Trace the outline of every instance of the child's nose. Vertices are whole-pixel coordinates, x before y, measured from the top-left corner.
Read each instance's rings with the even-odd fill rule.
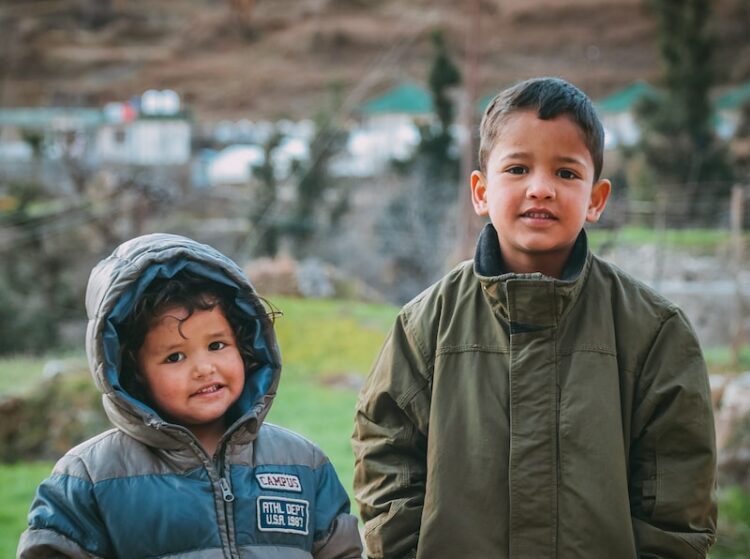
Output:
[[[195,371],[198,376],[206,376],[212,374],[215,370],[214,366],[213,361],[206,359],[200,361],[196,364]]]
[[[531,176],[529,180],[529,184],[527,188],[527,197],[534,199],[554,199],[555,193],[554,187],[551,180],[544,178],[546,177]]]

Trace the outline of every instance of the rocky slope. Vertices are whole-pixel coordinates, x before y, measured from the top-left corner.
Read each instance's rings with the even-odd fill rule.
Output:
[[[311,115],[332,99],[331,89],[338,89],[344,111],[403,79],[425,82],[431,55],[430,34],[435,27],[444,29],[457,59],[462,61],[469,39],[479,52],[479,95],[489,93],[519,78],[542,74],[560,75],[584,87],[593,97],[601,97],[637,78],[657,79],[660,69],[655,20],[642,0],[480,0],[479,30],[471,27],[472,0],[180,0],[4,0],[0,5],[0,106],[81,105],[129,98],[149,88],[174,88],[203,118]],[[750,79],[750,9],[747,0],[714,0],[712,26],[719,40],[715,60],[719,82],[726,86]]]

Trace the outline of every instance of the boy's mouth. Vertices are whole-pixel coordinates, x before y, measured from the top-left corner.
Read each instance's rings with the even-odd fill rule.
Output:
[[[557,218],[550,212],[548,210],[542,209],[533,208],[522,213],[520,217],[524,218],[535,219],[543,219],[556,220]]]
[[[222,388],[223,388],[223,385],[216,383],[209,385],[204,387],[192,394],[195,396],[210,394],[216,392]]]

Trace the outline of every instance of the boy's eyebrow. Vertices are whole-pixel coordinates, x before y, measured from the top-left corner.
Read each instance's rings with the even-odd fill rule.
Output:
[[[206,334],[205,337],[212,339],[218,338],[233,336],[233,332],[230,328],[225,328]],[[170,352],[176,349],[178,349],[183,345],[182,341],[173,343],[157,346],[154,351],[161,353],[166,352]]]
[[[571,163],[579,165],[585,165],[585,162],[578,158],[570,156],[561,156],[557,158],[559,162],[566,163]]]
[[[530,154],[526,152],[511,152],[513,153],[503,154],[501,158],[502,159],[517,159],[526,158],[530,156]]]
[[[223,328],[221,329],[208,334],[207,335],[206,337],[211,338],[225,337],[226,336],[233,335],[233,331],[229,328]]]
[[[161,353],[166,352],[170,352],[181,347],[182,343],[180,342],[176,342],[178,343],[166,344],[157,346],[154,348],[155,352]]]
[[[531,154],[528,152],[523,152],[519,151],[517,152],[513,152],[501,155],[501,160],[514,159],[527,159],[531,157]],[[569,163],[583,166],[586,163],[582,159],[571,156],[560,156],[555,159],[561,163]]]

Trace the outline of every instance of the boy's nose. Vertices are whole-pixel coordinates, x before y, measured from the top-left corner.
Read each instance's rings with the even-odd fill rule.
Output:
[[[550,181],[541,177],[531,177],[526,193],[528,198],[535,199],[553,199],[555,195],[554,187]]]
[[[196,364],[195,370],[196,376],[206,376],[212,374],[215,370],[213,362],[209,360],[202,360]]]

